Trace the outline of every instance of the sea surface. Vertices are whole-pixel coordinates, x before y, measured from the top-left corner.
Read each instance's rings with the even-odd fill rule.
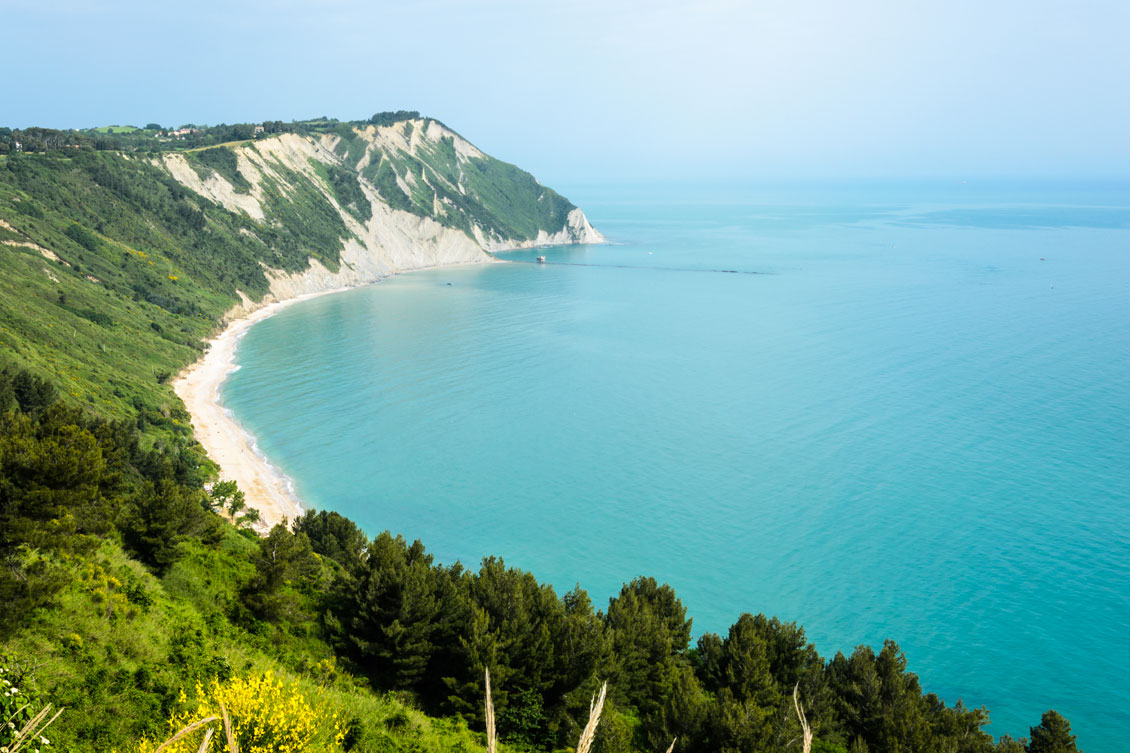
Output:
[[[338,510],[374,534],[385,529],[422,540],[439,561],[469,564],[494,554],[565,591],[579,583],[600,607],[630,578],[644,574],[672,584],[694,618],[694,632],[725,632],[743,610],[798,621],[824,657],[895,638],[928,692],[991,710],[992,734],[1026,735],[1048,707],[1066,714],[1087,753],[1122,751],[1130,723],[1130,215],[1127,186],[950,183],[800,187],[575,186],[565,192],[613,243],[505,253],[517,262],[414,273],[296,305],[249,330],[222,398],[309,506]]]

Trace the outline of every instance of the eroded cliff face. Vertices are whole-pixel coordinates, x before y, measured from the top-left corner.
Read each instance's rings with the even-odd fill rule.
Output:
[[[228,148],[235,156],[235,174],[224,175],[179,153],[167,153],[158,161],[182,186],[236,214],[241,213],[262,225],[280,222],[278,206],[313,190],[333,208],[348,231],[335,260],[322,261],[311,253],[308,269],[296,273],[264,266],[271,292],[256,302],[246,297],[228,313],[228,318],[239,317],[267,304],[304,294],[373,282],[389,274],[437,266],[491,262],[489,252],[542,245],[605,242],[581,211],[513,166],[495,160],[437,121],[417,118],[382,127],[350,128],[346,133],[306,136],[288,133]]]

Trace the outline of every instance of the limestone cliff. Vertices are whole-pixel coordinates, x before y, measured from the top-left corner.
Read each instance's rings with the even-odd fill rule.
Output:
[[[265,228],[290,219],[282,213],[288,204],[308,206],[317,199],[330,207],[345,230],[339,247],[310,254],[306,270],[287,270],[262,262],[271,292],[255,301],[245,295],[228,317],[242,315],[268,303],[311,292],[371,282],[389,274],[435,266],[487,262],[492,251],[543,245],[604,242],[581,210],[516,167],[491,158],[436,120],[419,118],[382,126],[352,126],[337,133],[310,135],[286,133],[236,145],[215,147],[204,152],[228,151],[205,160],[192,153],[169,152],[154,161],[188,190]],[[240,231],[254,236],[254,226]]]

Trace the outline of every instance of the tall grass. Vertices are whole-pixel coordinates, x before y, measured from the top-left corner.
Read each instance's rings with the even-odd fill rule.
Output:
[[[42,740],[46,744],[43,734],[47,727],[56,720],[64,709],[57,710],[54,715],[47,719],[52,707],[51,703],[47,705],[26,723],[7,746],[1,749],[5,753],[16,753]],[[28,707],[24,705],[8,718],[5,722],[5,727]]]
[[[485,671],[485,720],[487,740],[487,753],[496,753],[497,749],[497,741],[495,727],[494,709],[491,694],[490,678],[489,667]]]
[[[794,687],[793,699],[796,712],[802,729],[803,741],[803,753],[810,753],[813,737],[812,731],[805,715],[799,704],[799,681]]]
[[[588,753],[595,739],[595,735],[605,700],[607,689],[607,681],[602,684],[598,695],[594,697],[590,704],[590,714],[588,722],[582,732],[576,749],[576,753]]]
[[[607,682],[603,682],[599,692],[590,702],[590,712],[588,721],[582,732],[577,745],[575,753],[589,753],[595,739],[595,735],[605,700],[607,689]],[[497,740],[495,728],[495,716],[491,693],[489,667],[485,672],[485,711],[487,746],[487,753],[497,753]],[[667,753],[673,753],[674,739]]]
[[[205,725],[218,720],[218,717],[212,716],[199,720],[188,725],[183,728],[155,749],[153,753],[160,753],[178,742],[184,738],[189,736],[194,732]],[[205,737],[210,740],[213,729],[209,728]]]

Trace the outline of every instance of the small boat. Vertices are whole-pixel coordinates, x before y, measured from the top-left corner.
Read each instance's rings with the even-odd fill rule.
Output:
[[[542,264],[546,263],[546,257],[544,256],[539,256],[537,257],[536,258],[536,262]]]

